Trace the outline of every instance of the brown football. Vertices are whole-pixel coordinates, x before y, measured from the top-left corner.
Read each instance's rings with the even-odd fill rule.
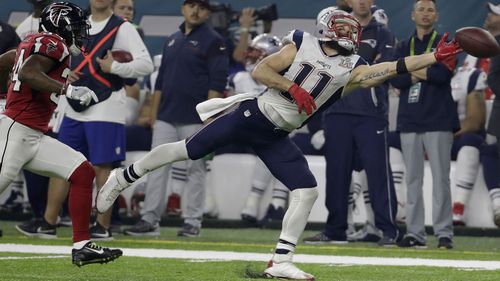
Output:
[[[113,59],[118,62],[124,63],[125,62],[129,62],[133,60],[131,53],[121,50],[113,50],[112,53]]]
[[[491,33],[484,29],[477,27],[465,27],[457,30],[455,34],[455,37],[461,48],[467,53],[473,56],[481,58],[485,58],[494,56],[500,53],[500,47],[495,39]]]

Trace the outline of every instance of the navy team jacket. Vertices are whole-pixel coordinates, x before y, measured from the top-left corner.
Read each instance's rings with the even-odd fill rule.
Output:
[[[225,88],[228,71],[229,58],[223,38],[213,29],[206,24],[195,27],[188,35],[184,34],[184,23],[179,26],[180,30],[167,38],[164,48],[162,60],[155,88],[161,90],[162,94],[157,119],[170,123],[183,124],[193,124],[202,123],[194,107],[199,103],[207,100],[208,90],[214,90],[222,93]]]

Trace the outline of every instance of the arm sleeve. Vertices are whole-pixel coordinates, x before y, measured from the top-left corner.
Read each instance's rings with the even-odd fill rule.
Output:
[[[210,80],[209,89],[216,91],[223,94],[226,85],[228,73],[229,63],[229,54],[227,53],[227,49],[222,38],[216,38],[209,47],[207,54],[207,64]]]
[[[411,75],[407,73],[408,74],[402,74],[398,75],[391,79],[389,81],[392,86],[398,89],[405,89],[411,87],[412,82],[411,81]],[[400,58],[405,56],[405,46],[404,42],[399,42],[401,43],[398,43],[396,48],[394,52],[393,61],[395,61]]]
[[[118,75],[124,78],[136,78],[147,75],[153,72],[154,67],[149,53],[136,28],[130,22],[124,22],[118,30],[112,50],[124,50],[132,53],[133,61],[125,63],[113,62],[111,69],[111,73]]]

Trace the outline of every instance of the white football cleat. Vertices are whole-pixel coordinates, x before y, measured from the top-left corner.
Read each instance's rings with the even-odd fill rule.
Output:
[[[119,168],[115,168],[117,169],[112,170],[105,184],[101,188],[98,192],[96,198],[96,208],[99,213],[104,213],[112,206],[116,199],[123,190],[131,185],[123,179],[124,184],[119,182],[118,177],[123,174],[123,169]]]
[[[315,279],[313,275],[306,273],[295,266],[292,262],[288,261],[276,263],[271,260],[268,264],[268,268],[264,272],[267,278],[289,279],[292,280],[301,280],[314,281]]]

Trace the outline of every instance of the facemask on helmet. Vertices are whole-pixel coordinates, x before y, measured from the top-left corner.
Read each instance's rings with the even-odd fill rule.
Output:
[[[87,16],[83,10],[75,4],[67,2],[56,2],[44,8],[41,14],[39,32],[49,32],[57,34],[63,38],[70,52],[73,56],[79,55],[86,39],[88,38],[88,32],[90,28],[90,25],[87,19]]]
[[[272,54],[277,52],[281,49],[282,45],[281,40],[277,37],[264,33],[255,37],[251,42],[245,54],[245,67],[247,71],[251,72],[258,63],[264,58]]]
[[[361,38],[362,29],[361,26],[355,17],[344,11],[339,10],[335,10],[328,13],[324,13],[320,18],[318,14],[318,19],[316,27],[316,33],[319,40],[324,41],[336,41],[337,45],[352,54],[357,52]]]

